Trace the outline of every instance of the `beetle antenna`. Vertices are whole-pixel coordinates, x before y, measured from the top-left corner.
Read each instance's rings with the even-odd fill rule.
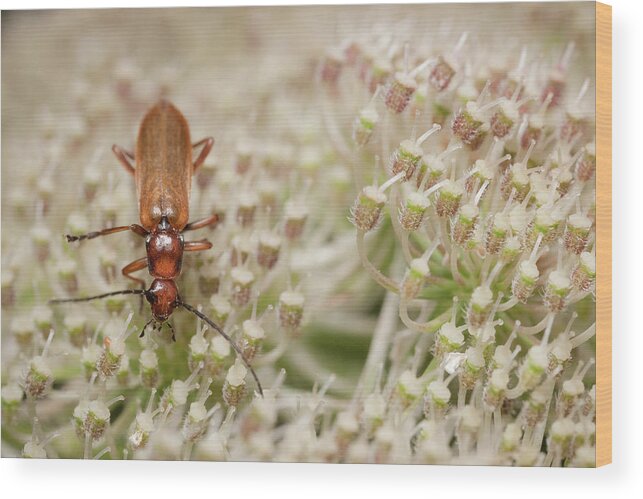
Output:
[[[255,381],[260,394],[263,398],[263,389],[256,373],[241,350],[228,334],[227,334],[215,323],[205,315],[190,305],[184,302],[179,301],[176,303],[191,312],[218,332],[222,337],[228,341],[228,342],[239,356],[245,365],[250,371]]]
[[[140,289],[136,289],[134,290],[124,290],[111,292],[84,298],[77,298],[55,299],[49,300],[50,304],[62,303],[71,302],[82,302],[94,300],[116,295],[126,295],[130,294],[139,295],[145,295],[147,291]]]

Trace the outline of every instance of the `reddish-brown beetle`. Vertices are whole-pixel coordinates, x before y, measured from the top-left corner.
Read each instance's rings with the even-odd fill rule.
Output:
[[[219,219],[216,214],[199,221],[188,223],[190,190],[192,176],[203,163],[213,146],[214,140],[211,136],[192,145],[188,124],[181,112],[168,101],[160,100],[145,116],[140,126],[134,155],[114,144],[112,150],[125,169],[135,177],[139,207],[140,223],[110,228],[77,236],[65,236],[69,242],[83,240],[129,230],[145,238],[147,256],[133,261],[122,269],[122,274],[140,284],[143,288],[116,291],[85,298],[55,299],[51,303],[90,301],[116,295],[132,294],[144,296],[150,304],[153,317],[144,327],[141,336],[152,321],[162,324],[166,322],[176,307],[180,306],[196,315],[225,338],[231,345],[251,372],[262,395],[262,388],[257,376],[240,349],[220,327],[198,310],[181,300],[175,280],[181,274],[183,252],[210,250],[212,244],[206,240],[184,242],[183,232],[202,228],[216,223]],[[149,288],[145,289],[145,281],[131,274],[146,267],[153,279]],[[201,146],[201,150],[196,160],[192,162],[192,151]],[[135,160],[135,167],[130,163]]]

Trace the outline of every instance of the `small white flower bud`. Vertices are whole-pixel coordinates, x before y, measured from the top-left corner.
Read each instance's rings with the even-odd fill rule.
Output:
[[[15,275],[13,271],[9,269],[3,270],[0,276],[1,290],[0,294],[2,308],[7,308],[13,305],[15,301]]]
[[[182,433],[184,440],[192,442],[195,442],[203,438],[207,432],[209,420],[209,414],[203,402],[201,401],[197,401],[190,404],[190,407],[183,424]]]
[[[450,462],[452,458],[452,452],[448,444],[441,439],[428,439],[422,441],[417,451],[423,463],[432,464],[438,464]]]
[[[234,365],[230,367],[226,376],[222,391],[224,400],[227,405],[236,407],[244,396],[246,392],[246,385],[245,378],[247,374],[247,370],[243,364],[237,360]]]
[[[134,428],[128,439],[129,446],[134,450],[145,447],[149,440],[150,434],[154,431],[155,427],[153,416],[149,412],[138,413],[135,419]]]
[[[409,140],[405,140],[400,143],[391,156],[389,160],[389,172],[392,178],[403,171],[405,174],[403,180],[406,181],[410,180],[413,176],[423,153],[422,149],[417,145],[415,141]]]
[[[50,176],[46,175],[42,175],[37,179],[36,184],[36,191],[38,196],[41,200],[45,201],[45,205],[49,201],[56,190],[55,184],[53,180]]]
[[[382,209],[387,200],[386,195],[374,186],[368,186],[363,188],[356,200],[351,210],[351,221],[360,231],[367,232],[374,229],[378,224],[381,218]]]
[[[549,441],[551,446],[555,448],[560,452],[564,453],[568,451],[575,432],[575,424],[571,418],[561,418],[563,419],[558,419],[552,423],[549,433]]]
[[[194,370],[191,374],[185,381],[181,380],[173,380],[170,386],[166,388],[161,398],[159,405],[160,410],[168,415],[174,410],[186,404],[190,392],[199,386],[195,383],[195,379],[201,370]]]
[[[203,335],[199,334],[195,334],[190,340],[189,349],[188,366],[191,371],[195,371],[201,362],[205,362],[208,349],[209,343]]]
[[[44,447],[41,443],[37,442],[32,439],[26,442],[23,448],[22,453],[22,458],[33,459],[46,459],[47,455]]]
[[[105,329],[105,338],[104,345],[96,365],[96,369],[102,378],[109,378],[115,375],[119,369],[123,355],[125,354],[125,345],[124,338],[117,335],[121,332],[116,330],[109,331],[109,322]],[[115,323],[114,327],[119,327]]]
[[[32,311],[32,316],[34,324],[38,330],[42,333],[46,338],[53,326],[53,313],[49,307],[40,305],[34,307]]]
[[[453,66],[453,62],[447,59],[440,57],[437,63],[432,68],[429,77],[429,82],[436,90],[441,91],[445,90],[448,86],[456,72]]]
[[[399,212],[399,218],[400,224],[404,230],[411,232],[418,230],[421,226],[426,212],[429,206],[429,201],[423,194],[416,192],[412,192],[407,197]]]
[[[257,353],[259,352],[263,343],[265,336],[265,331],[259,322],[255,320],[250,319],[242,322],[242,334],[240,343],[240,347],[248,360],[252,361]]]
[[[16,383],[11,382],[1,388],[1,403],[3,414],[3,418],[5,417],[10,419],[20,406],[23,398],[23,389]]]
[[[424,189],[429,189],[438,183],[443,176],[447,168],[447,166],[440,157],[432,154],[425,154],[419,162],[417,170],[418,172],[416,185],[418,189],[424,185]]]
[[[84,422],[84,432],[93,440],[97,440],[102,437],[110,421],[110,412],[107,406],[101,401],[95,400],[90,402],[87,406]]]
[[[467,204],[461,207],[456,217],[455,223],[452,226],[451,236],[453,241],[457,244],[462,246],[468,241],[470,240],[476,227],[477,221],[478,223],[479,210],[476,205]]]
[[[130,362],[129,358],[127,354],[123,354],[121,358],[120,364],[118,370],[116,374],[116,379],[119,385],[125,387],[127,386],[129,381],[130,367]]]
[[[534,219],[527,228],[525,234],[525,247],[532,248],[539,236],[542,234],[542,244],[551,243],[558,237],[561,220],[559,213],[552,211],[551,206],[543,206],[537,210]]]
[[[417,258],[412,260],[405,274],[401,288],[403,294],[406,299],[411,299],[417,296],[430,274],[428,263],[425,258]]]
[[[230,256],[230,261],[231,265],[236,267],[245,263],[252,250],[252,245],[250,239],[246,235],[242,234],[233,237],[232,242],[232,250]]]
[[[565,308],[569,294],[571,290],[571,280],[562,272],[557,270],[551,272],[548,278],[543,301],[547,308],[552,312],[558,312]]]
[[[279,299],[279,317],[280,325],[287,331],[291,333],[296,333],[300,329],[303,316],[303,310],[305,302],[305,298],[303,294],[297,291],[288,290],[281,293]]]
[[[379,116],[374,106],[369,106],[361,110],[356,118],[353,125],[353,140],[359,147],[363,147],[368,143],[379,120]]]
[[[470,327],[475,328],[481,327],[486,321],[493,305],[493,293],[488,286],[479,286],[473,291],[469,305],[467,315],[467,320]]]
[[[257,206],[259,202],[258,197],[254,191],[244,191],[239,194],[237,213],[236,217],[237,221],[241,226],[245,227],[249,226],[253,223]]]
[[[571,282],[575,290],[586,292],[591,290],[594,284],[596,275],[596,270],[595,257],[590,253],[584,252],[580,255],[579,262],[572,272],[571,277]]]
[[[384,420],[387,409],[387,405],[386,401],[382,395],[378,393],[369,394],[364,401],[364,405],[362,415],[363,421],[367,431],[371,434],[380,427]]]
[[[472,150],[478,149],[486,136],[489,128],[489,124],[484,122],[484,118],[479,110],[475,101],[470,101],[466,103],[466,108],[458,113],[453,120],[451,127],[453,134]]]
[[[427,389],[427,398],[436,408],[441,409],[446,409],[450,403],[451,393],[447,385],[443,381],[437,380],[430,383]],[[425,415],[427,414],[426,407],[425,408]]]
[[[536,287],[540,273],[537,267],[533,262],[527,260],[520,263],[516,273],[512,282],[512,292],[514,297],[522,303],[526,303],[529,298],[533,293]]]
[[[500,139],[507,136],[512,131],[515,124],[519,118],[519,112],[513,102],[507,101],[500,104],[491,119],[490,122],[491,131],[494,136]]]
[[[587,419],[583,419],[575,424],[573,447],[577,447],[591,443],[595,442],[596,427],[595,423]]]
[[[525,390],[533,389],[540,381],[548,365],[548,359],[546,347],[536,346],[532,346],[529,350],[520,368],[519,379],[522,386]]]
[[[243,307],[249,302],[251,293],[251,287],[255,280],[254,274],[248,269],[241,267],[235,267],[229,272],[232,279],[232,303],[238,307]]]
[[[36,225],[31,230],[31,238],[36,250],[36,255],[39,261],[45,261],[49,257],[50,251],[50,244],[52,240],[52,234],[48,227],[41,225]]]
[[[24,390],[28,397],[35,399],[40,399],[45,397],[51,389],[53,382],[53,373],[45,357],[41,356],[36,356],[31,359],[24,380]]]
[[[235,170],[238,174],[243,175],[249,170],[252,164],[252,145],[247,141],[240,141],[236,147]]]
[[[442,358],[445,354],[459,350],[464,344],[465,339],[462,332],[466,327],[457,327],[452,322],[448,322],[442,325],[437,335],[434,348],[436,357]]]
[[[460,203],[464,190],[458,183],[448,180],[438,192],[435,204],[437,214],[441,217],[453,217],[457,212],[460,206]]]
[[[596,157],[595,144],[590,142],[585,148],[585,152],[578,161],[576,165],[576,177],[581,181],[587,181],[591,179],[596,169]]]
[[[478,347],[469,347],[465,353],[465,359],[461,366],[460,375],[460,382],[463,387],[467,389],[472,389],[483,374],[485,365],[485,361],[482,349]]]
[[[210,303],[212,310],[213,320],[220,326],[224,325],[228,317],[232,310],[232,307],[229,301],[221,295],[217,294],[210,297]]]
[[[579,214],[573,214],[568,218],[565,233],[563,238],[566,249],[570,252],[579,255],[584,251],[588,241],[592,225],[592,221],[583,215]]]
[[[505,242],[510,228],[508,216],[503,213],[497,213],[494,217],[492,222],[485,233],[485,248],[488,253],[493,255],[499,253]]]
[[[502,369],[495,369],[490,376],[484,391],[484,401],[493,411],[500,406],[504,400],[505,394],[509,381],[509,376],[506,370]]]
[[[224,359],[230,355],[231,348],[229,343],[226,339],[219,335],[216,335],[211,341],[210,348],[213,356],[220,360]]]
[[[393,72],[393,67],[388,58],[379,56],[372,59],[372,64],[370,67],[370,73],[368,76],[368,88],[369,92],[374,93],[377,89],[377,87],[385,84]]]
[[[146,349],[141,352],[139,359],[141,384],[146,388],[152,388],[156,386],[159,379],[158,358],[155,352],[150,349]]]
[[[96,371],[96,367],[102,351],[97,345],[92,343],[93,344],[88,345],[82,349],[81,358],[81,362],[84,369],[87,381],[89,380],[93,372]]]
[[[504,199],[509,199],[509,198],[513,190],[514,194],[513,200],[520,203],[524,200],[528,193],[530,188],[530,181],[528,172],[526,166],[522,163],[514,163],[506,171],[501,184],[501,189]]]
[[[374,441],[376,445],[376,462],[381,463],[387,462],[389,458],[389,453],[399,436],[395,429],[391,423],[386,422],[375,432]]]
[[[346,451],[346,462],[351,463],[357,464],[362,463],[367,463],[371,462],[372,458],[372,453],[371,448],[368,442],[364,439],[358,439],[351,443]]]
[[[10,324],[10,329],[13,336],[21,349],[26,352],[31,351],[36,330],[33,318],[28,316],[19,316],[14,318],[13,318]]]
[[[384,101],[387,108],[392,112],[396,114],[402,113],[406,108],[412,96],[415,92],[417,88],[417,83],[413,77],[405,72],[397,72],[394,76],[393,81],[388,85],[384,95]]]
[[[344,448],[357,436],[359,429],[359,422],[353,412],[349,411],[343,411],[338,414],[335,426],[337,430],[336,438],[339,446]]]
[[[520,444],[520,441],[522,437],[522,430],[520,424],[515,422],[510,422],[506,427],[503,433],[501,444],[501,449],[505,452],[512,452],[516,450]]]
[[[96,165],[90,165],[84,169],[82,179],[85,197],[86,201],[90,201],[93,199],[102,180],[102,175],[104,170],[100,168]]]
[[[88,330],[87,321],[84,316],[70,313],[63,318],[63,325],[68,335],[70,341],[75,347],[80,348],[86,343]]]
[[[572,344],[567,336],[560,335],[552,345],[549,354],[549,358],[548,373],[551,374],[560,366],[561,366],[571,358]]]
[[[281,237],[277,234],[273,232],[263,232],[259,237],[257,253],[257,261],[260,266],[267,269],[271,269],[276,263],[278,259],[281,246]]]
[[[543,456],[538,447],[529,446],[523,445],[518,450],[516,457],[515,457],[517,465],[523,467],[532,467],[537,466],[540,461],[542,460]]]
[[[320,68],[320,77],[322,81],[330,86],[334,86],[336,85],[341,74],[342,68],[344,64],[344,58],[342,53],[338,49],[334,49],[328,51],[325,55]]]
[[[78,266],[75,261],[65,257],[58,259],[55,265],[55,271],[60,282],[67,292],[74,293],[78,290],[78,283],[77,274]]]
[[[421,397],[424,390],[421,380],[417,378],[413,372],[409,370],[402,372],[397,383],[397,392],[405,403],[409,404]]]
[[[501,251],[501,258],[503,262],[508,263],[512,262],[522,251],[522,243],[518,237],[512,236],[507,239]]]
[[[482,412],[480,409],[476,408],[471,405],[466,405],[462,410],[460,416],[460,429],[465,432],[473,434],[477,432],[480,427],[482,423]]]
[[[574,456],[571,461],[571,466],[577,467],[581,467],[594,468],[596,465],[596,448],[590,445],[585,445],[576,449]]]
[[[287,239],[291,241],[297,240],[303,232],[306,221],[308,217],[308,209],[299,203],[290,201],[286,203],[284,210],[285,212],[285,218],[284,233]]]
[[[571,412],[585,390],[583,382],[577,378],[574,378],[564,381],[559,395],[557,408],[562,416],[568,416]]]
[[[226,339],[219,335],[215,335],[210,341],[208,355],[206,356],[205,365],[206,372],[212,377],[219,375],[223,368],[227,357],[230,355],[231,349],[230,345]]]

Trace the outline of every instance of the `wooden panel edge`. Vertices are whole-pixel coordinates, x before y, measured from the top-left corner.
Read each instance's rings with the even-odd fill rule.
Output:
[[[596,2],[596,190],[596,313],[597,317],[596,332],[596,467],[612,463],[612,273],[612,112],[612,6]]]

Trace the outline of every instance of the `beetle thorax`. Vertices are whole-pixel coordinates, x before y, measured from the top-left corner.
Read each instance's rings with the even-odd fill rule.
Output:
[[[146,246],[149,272],[153,277],[161,279],[174,279],[178,277],[181,271],[184,243],[183,236],[175,229],[163,218],[156,228],[149,234],[146,240]]]

